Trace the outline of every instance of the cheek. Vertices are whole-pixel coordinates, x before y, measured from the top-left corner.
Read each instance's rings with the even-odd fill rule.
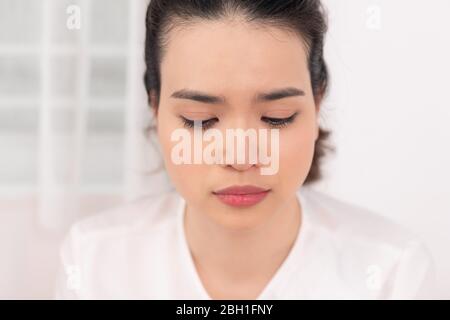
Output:
[[[167,171],[170,177],[172,182],[178,191],[186,198],[190,199],[195,198],[202,197],[209,188],[207,184],[205,184],[206,180],[204,177],[207,176],[208,167],[204,165],[194,165],[184,164],[176,165],[171,162],[167,165]]]
[[[281,130],[280,135],[280,173],[282,181],[288,181],[293,184],[301,184],[305,179],[310,170],[314,153],[314,148],[316,136],[316,130],[313,122],[307,125],[303,123],[298,124],[288,130]]]
[[[173,147],[177,145],[180,141],[171,141],[171,136],[174,130],[182,128],[182,125],[176,117],[164,114],[164,112],[161,112],[158,121],[158,138],[160,143],[162,155],[164,160],[166,171],[175,187],[183,194],[185,195],[194,193],[199,190],[204,190],[205,186],[201,185],[206,181],[200,177],[208,176],[204,173],[208,171],[208,166],[202,164],[198,165],[182,164],[175,164],[171,158]]]

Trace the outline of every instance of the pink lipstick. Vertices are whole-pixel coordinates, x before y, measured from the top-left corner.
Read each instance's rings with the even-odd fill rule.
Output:
[[[238,207],[252,206],[262,201],[267,195],[270,191],[270,189],[266,189],[250,185],[246,185],[244,186],[233,186],[213,192],[214,196],[215,195],[224,203],[231,206]]]

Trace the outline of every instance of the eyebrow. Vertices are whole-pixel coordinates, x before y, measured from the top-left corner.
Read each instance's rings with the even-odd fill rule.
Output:
[[[186,99],[208,104],[226,104],[226,99],[222,96],[214,96],[209,94],[194,90],[183,89],[173,93],[171,96],[172,98],[181,99]],[[293,87],[286,87],[288,88],[277,89],[269,92],[261,93],[256,94],[254,98],[254,102],[267,102],[274,101],[290,97],[305,96],[305,92],[303,90]]]

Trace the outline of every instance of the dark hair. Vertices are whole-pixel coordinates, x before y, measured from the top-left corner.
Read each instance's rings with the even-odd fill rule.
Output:
[[[246,20],[280,27],[298,34],[302,37],[307,48],[307,56],[313,94],[316,102],[320,102],[327,93],[329,80],[328,70],[323,56],[324,40],[327,29],[327,21],[325,11],[320,0],[280,0],[276,1],[270,0],[152,0],[147,8],[146,23],[145,58],[146,68],[144,82],[149,98],[153,95],[157,105],[151,107],[158,108],[161,86],[160,68],[161,58],[164,54],[168,34],[171,29],[177,26],[182,26],[202,19],[211,20],[231,16],[237,13],[241,14]],[[333,149],[325,143],[331,132],[320,128],[319,136],[316,142],[312,164],[304,184],[314,182],[321,178],[320,162],[327,150]]]

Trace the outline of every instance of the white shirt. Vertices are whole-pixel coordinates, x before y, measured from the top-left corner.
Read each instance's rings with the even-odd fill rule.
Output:
[[[342,201],[308,187],[302,187],[297,193],[303,212],[303,221],[296,240],[287,257],[257,299],[415,299],[431,297],[434,281],[434,264],[426,247],[414,235],[392,222],[365,209]],[[60,248],[61,264],[56,290],[56,299],[210,299],[198,275],[186,241],[183,224],[185,201],[175,190],[162,195],[146,197],[84,219],[74,224]]]

